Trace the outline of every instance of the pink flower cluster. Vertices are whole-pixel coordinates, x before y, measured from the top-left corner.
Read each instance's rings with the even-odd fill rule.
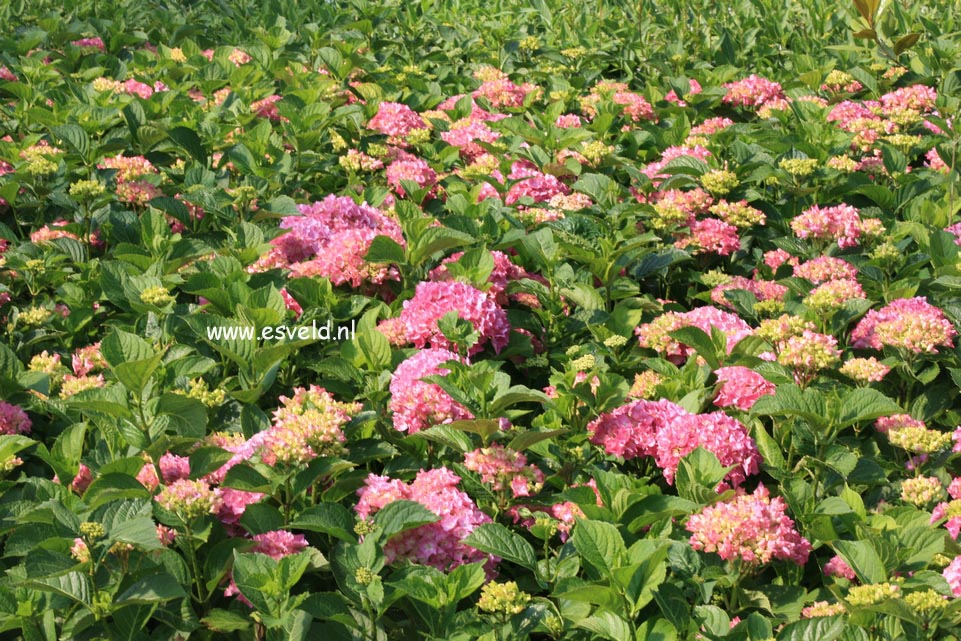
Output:
[[[926,297],[916,297],[907,299],[897,299],[880,310],[871,310],[859,322],[852,332],[851,339],[854,347],[880,349],[884,346],[890,346],[916,353],[938,353],[938,347],[953,347],[953,340],[957,332],[950,320],[946,318],[943,311],[927,302]]]
[[[393,374],[389,388],[391,395],[389,407],[393,414],[393,427],[402,432],[414,433],[438,424],[459,420],[474,418],[469,410],[455,401],[435,383],[426,382],[420,379],[433,375],[445,375],[450,371],[440,365],[451,360],[463,362],[463,359],[454,353],[443,349],[426,349],[420,351],[399,365]]]
[[[348,197],[330,195],[321,201],[299,206],[300,215],[283,217],[279,227],[290,230],[272,241],[274,248],[254,265],[254,269],[288,266],[295,276],[319,276],[327,278],[335,285],[349,284],[353,287],[359,287],[366,282],[378,284],[398,277],[395,267],[367,262],[365,256],[374,238],[379,235],[388,236],[402,245],[406,244],[398,223],[365,203],[358,204]]]
[[[781,497],[771,498],[769,491],[760,484],[753,494],[742,494],[727,502],[720,503],[704,508],[701,512],[690,517],[686,527],[692,533],[690,543],[694,549],[717,553],[723,559],[727,561],[738,559],[748,564],[765,564],[775,560],[787,560],[802,566],[806,563],[812,548],[810,542],[798,533],[791,518],[786,513],[786,504]]]
[[[721,220],[713,218],[694,221],[690,226],[690,234],[683,236],[675,242],[675,246],[680,249],[691,249],[691,254],[713,253],[723,256],[728,256],[741,249],[741,242],[736,227]]]
[[[751,279],[741,276],[733,276],[730,281],[716,286],[711,290],[711,301],[717,305],[733,309],[733,304],[725,297],[725,292],[735,290],[744,290],[754,295],[759,301],[774,300],[783,300],[788,291],[787,287],[776,282],[761,279],[756,276]]]
[[[720,367],[715,373],[718,381],[721,385],[713,401],[717,407],[724,407],[733,406],[743,411],[748,411],[760,396],[772,394],[776,391],[776,385],[768,381],[761,375],[743,366]]]
[[[18,406],[4,401],[0,401],[0,435],[26,434],[31,432],[32,423],[26,412]]]
[[[530,198],[536,203],[546,202],[560,194],[566,195],[570,193],[570,188],[553,175],[541,173],[536,171],[530,171],[525,178],[514,184],[509,189],[504,202],[508,205],[513,205],[522,198]]]
[[[419,526],[391,538],[383,547],[388,564],[402,558],[446,571],[463,564],[487,560],[488,570],[494,569],[495,559],[463,543],[464,539],[480,525],[490,522],[490,518],[477,507],[466,493],[458,489],[460,478],[445,467],[418,472],[412,483],[373,474],[367,477],[364,487],[357,491],[360,499],[355,507],[356,514],[363,519],[371,517],[388,504],[397,500],[417,501],[440,518],[437,522]]]
[[[496,109],[522,107],[528,94],[538,89],[532,83],[515,84],[504,75],[483,82],[479,88],[472,93],[474,98],[484,98]]]
[[[955,597],[961,597],[961,556],[956,556],[946,568],[941,572],[951,588],[952,592]]]
[[[821,256],[804,262],[799,265],[795,265],[793,271],[795,277],[804,278],[815,284],[820,284],[829,280],[857,279],[858,269],[854,265],[843,259],[830,256]]]
[[[524,454],[495,443],[489,447],[476,449],[465,454],[464,467],[481,475],[482,482],[491,484],[494,491],[502,492],[510,489],[514,497],[530,496],[540,491],[544,481],[544,473],[534,465],[529,465]]]
[[[468,161],[477,158],[487,152],[475,142],[492,143],[499,138],[500,134],[492,130],[482,121],[469,118],[465,118],[451,123],[448,130],[441,133],[441,139],[451,145],[460,149],[463,156]]]
[[[827,576],[834,576],[844,578],[850,581],[854,581],[857,577],[853,569],[845,562],[843,558],[838,555],[834,555],[823,567],[823,573]]]
[[[413,298],[404,302],[400,318],[405,330],[406,340],[419,348],[427,346],[449,349],[452,345],[438,327],[437,322],[449,312],[456,311],[460,318],[471,323],[480,336],[476,345],[471,349],[472,354],[481,350],[488,341],[498,353],[508,344],[510,328],[506,313],[497,304],[492,296],[460,281],[438,282],[425,281],[417,284]]]
[[[672,484],[680,459],[698,447],[702,447],[714,453],[722,464],[735,466],[725,478],[734,486],[739,486],[749,475],[758,473],[761,457],[745,426],[735,419],[720,412],[705,414],[692,414],[672,402],[663,399],[659,401],[638,400],[601,415],[587,426],[591,442],[603,446],[608,454],[628,459],[644,456],[652,456],[668,482]]]
[[[753,330],[745,321],[736,315],[711,306],[705,306],[686,312],[667,312],[649,322],[634,329],[641,347],[651,348],[663,354],[674,363],[682,363],[693,353],[693,349],[672,338],[669,333],[680,328],[691,326],[699,328],[710,336],[712,328],[717,328],[726,334],[728,354],[740,340],[752,334]]]
[[[652,182],[656,187],[663,180],[670,176],[661,172],[671,161],[681,157],[689,157],[705,161],[712,155],[710,151],[701,145],[695,145],[693,146],[674,146],[666,148],[662,153],[660,160],[649,163],[641,170]]]
[[[406,196],[406,192],[402,185],[402,181],[411,181],[415,183],[421,188],[432,190],[437,183],[438,178],[436,173],[425,160],[410,154],[405,154],[387,166],[385,173],[388,184],[398,196],[402,197]]]
[[[495,250],[490,252],[494,263],[494,267],[488,279],[490,286],[487,290],[488,295],[492,297],[498,305],[504,306],[508,304],[510,298],[531,302],[521,294],[516,294],[508,297],[506,290],[509,284],[514,281],[526,278],[535,279],[542,278],[529,272],[512,262],[511,258],[503,252]],[[463,252],[457,252],[442,261],[440,265],[432,270],[429,274],[429,280],[438,282],[454,280],[448,268],[449,264],[457,261],[463,256]]]
[[[792,230],[799,239],[830,240],[836,240],[839,247],[843,249],[857,246],[862,232],[862,220],[857,209],[849,205],[844,204],[835,206],[823,208],[818,205],[814,205],[792,220],[790,224]]]
[[[295,387],[293,397],[279,396],[282,406],[274,411],[272,426],[261,433],[259,453],[261,460],[269,465],[283,464],[288,465],[305,465],[319,456],[331,456],[341,452],[346,439],[342,431],[343,426],[362,408],[360,403],[339,403],[324,389],[312,384],[309,388]]]
[[[372,130],[397,139],[405,138],[413,129],[422,129],[428,127],[423,119],[407,105],[391,102],[380,102],[376,115],[368,122],[367,127]]]
[[[721,102],[737,106],[759,107],[773,100],[785,98],[782,88],[780,84],[753,74],[741,80],[722,85],[727,91]]]

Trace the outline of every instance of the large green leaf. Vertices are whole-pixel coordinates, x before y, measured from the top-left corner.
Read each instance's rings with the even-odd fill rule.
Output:
[[[498,556],[521,566],[529,570],[536,571],[537,565],[537,557],[532,546],[520,535],[497,523],[487,523],[476,528],[468,537],[464,539],[464,543],[481,551]]]

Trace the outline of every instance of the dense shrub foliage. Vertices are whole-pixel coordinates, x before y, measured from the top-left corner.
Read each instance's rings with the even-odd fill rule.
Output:
[[[24,641],[179,639],[550,639],[790,641],[953,639],[961,628],[961,346],[961,238],[957,117],[961,87],[952,14],[934,21],[932,7],[858,0],[849,8],[745,0],[720,9],[698,2],[371,3],[78,2],[11,2],[0,9],[11,33],[0,44],[0,359],[0,631]]]

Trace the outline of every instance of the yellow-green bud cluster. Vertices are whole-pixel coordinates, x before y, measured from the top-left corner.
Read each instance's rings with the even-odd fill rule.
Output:
[[[798,177],[805,177],[813,174],[818,165],[818,159],[809,159],[791,158],[789,159],[782,159],[779,163],[779,167],[793,176]]]
[[[478,602],[478,606],[482,611],[490,613],[499,613],[511,615],[523,612],[532,597],[519,589],[516,582],[511,581],[502,583],[494,582],[487,583],[483,586],[481,596]]]
[[[162,286],[154,286],[144,289],[140,294],[140,300],[145,304],[152,305],[158,307],[163,307],[174,302],[175,298],[170,293],[168,289]]]
[[[924,427],[915,427],[909,426],[894,430],[888,433],[889,439],[892,445],[911,452],[921,454],[929,454],[941,451],[951,446],[953,437],[950,433],[946,433]]]
[[[878,604],[891,599],[900,597],[900,586],[890,583],[878,583],[869,585],[855,586],[850,589],[846,599],[849,605],[853,607],[863,607]]]
[[[734,190],[739,185],[739,181],[735,173],[727,170],[714,170],[708,172],[701,176],[701,183],[704,188],[711,193],[717,195],[724,195]]]

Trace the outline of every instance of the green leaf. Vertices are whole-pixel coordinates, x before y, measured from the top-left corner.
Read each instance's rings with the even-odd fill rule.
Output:
[[[146,576],[140,579],[124,590],[115,600],[115,604],[144,603],[156,603],[184,597],[186,593],[178,581],[171,574],[163,573]]]
[[[268,591],[275,593],[279,588],[276,576],[277,572],[277,562],[267,555],[256,553],[240,553],[234,550],[233,578],[241,593],[261,612],[270,613],[271,609],[268,599]]]
[[[709,335],[699,328],[691,326],[687,326],[670,332],[669,335],[684,345],[687,345],[694,349],[698,355],[702,357],[712,369],[718,369],[720,365],[714,343]]]
[[[550,440],[569,431],[565,429],[559,429],[557,430],[548,430],[544,431],[530,430],[524,431],[513,438],[508,445],[509,448],[515,451],[521,452],[537,443],[547,440]]]
[[[90,577],[79,572],[71,572],[57,577],[27,581],[25,586],[62,595],[87,606],[92,605],[93,585]]]
[[[374,515],[373,520],[379,529],[379,533],[385,541],[395,535],[413,528],[438,521],[440,517],[416,501],[398,500],[388,504]]]
[[[575,548],[583,559],[604,574],[609,575],[624,562],[627,552],[622,538],[616,527],[610,523],[593,520],[582,519],[578,521],[571,539]]]
[[[406,257],[404,247],[388,236],[377,236],[371,242],[365,258],[368,262],[375,263],[390,263],[402,265],[406,263]]]
[[[500,424],[498,420],[492,419],[466,419],[451,422],[446,424],[451,429],[479,434],[485,441],[500,430]]]
[[[423,439],[441,444],[462,453],[474,449],[474,445],[468,436],[463,432],[450,427],[449,425],[444,424],[421,430],[408,436],[409,439]]]
[[[207,616],[201,619],[201,623],[207,628],[215,632],[228,633],[246,630],[252,626],[252,621],[249,616],[244,616],[227,610],[219,609],[213,609]]]
[[[355,339],[359,351],[363,356],[370,369],[375,371],[379,371],[390,366],[391,362],[391,347],[389,342],[385,335],[376,329],[358,332]]]
[[[758,416],[795,416],[805,419],[814,426],[823,426],[827,423],[825,404],[823,396],[815,390],[811,389],[802,390],[799,386],[793,383],[778,385],[775,395],[766,395],[759,398],[751,408],[751,413]]]
[[[593,201],[599,204],[611,203],[616,195],[617,191],[617,187],[613,180],[607,176],[600,174],[592,173],[588,173],[583,175],[572,185],[572,189],[586,194],[591,197]]]
[[[324,533],[349,543],[354,543],[357,539],[353,532],[354,518],[346,507],[336,503],[321,503],[302,511],[289,526],[292,529]]]
[[[800,620],[789,624],[783,628],[777,637],[777,641],[834,641],[840,637],[845,629],[845,621],[843,616],[835,616],[831,617],[821,617]]]
[[[835,549],[855,572],[863,583],[880,583],[885,581],[887,577],[885,566],[876,549],[868,541],[861,540],[857,541],[836,541],[832,544]]]
[[[66,143],[68,147],[82,157],[86,157],[90,150],[90,143],[89,138],[85,131],[79,126],[74,124],[66,124],[61,126],[56,126],[52,128],[52,132],[57,140]]]
[[[200,138],[196,132],[189,128],[184,126],[179,126],[167,132],[171,139],[190,154],[190,156],[202,164],[206,164],[207,153]]]
[[[137,517],[122,522],[112,529],[109,534],[110,540],[131,544],[143,550],[148,551],[160,549],[162,546],[157,535],[156,525],[152,519],[147,517]]]
[[[912,47],[917,43],[921,35],[919,32],[915,32],[906,35],[898,39],[893,46],[893,50],[896,55],[899,55]]]
[[[596,614],[586,618],[576,623],[576,626],[590,631],[603,638],[613,641],[622,641],[633,638],[630,626],[624,619],[610,611],[601,611]]]
[[[462,542],[480,551],[495,555],[535,572],[537,571],[537,557],[533,548],[523,537],[498,523],[486,523],[477,528]]]
[[[410,250],[410,264],[417,266],[437,252],[449,250],[471,244],[475,240],[471,235],[446,227],[428,227],[417,240],[416,245]]]
[[[716,455],[702,447],[698,447],[680,459],[676,472],[675,483],[678,491],[678,495],[686,499],[700,503],[706,503],[716,496],[715,489],[730,469],[721,465]]]
[[[110,366],[114,367],[127,362],[147,360],[155,355],[154,350],[150,343],[136,335],[116,328],[101,341],[101,353]]]
[[[119,363],[111,368],[120,383],[137,397],[141,396],[152,375],[162,362],[163,354],[156,354],[147,359]]]
[[[189,457],[190,479],[198,479],[219,469],[228,461],[233,457],[233,453],[229,452],[218,447],[210,446],[198,448],[191,453]]]
[[[868,388],[857,388],[850,391],[843,396],[841,403],[841,415],[839,421],[841,427],[874,420],[878,418],[902,412],[900,405],[877,390]]]

